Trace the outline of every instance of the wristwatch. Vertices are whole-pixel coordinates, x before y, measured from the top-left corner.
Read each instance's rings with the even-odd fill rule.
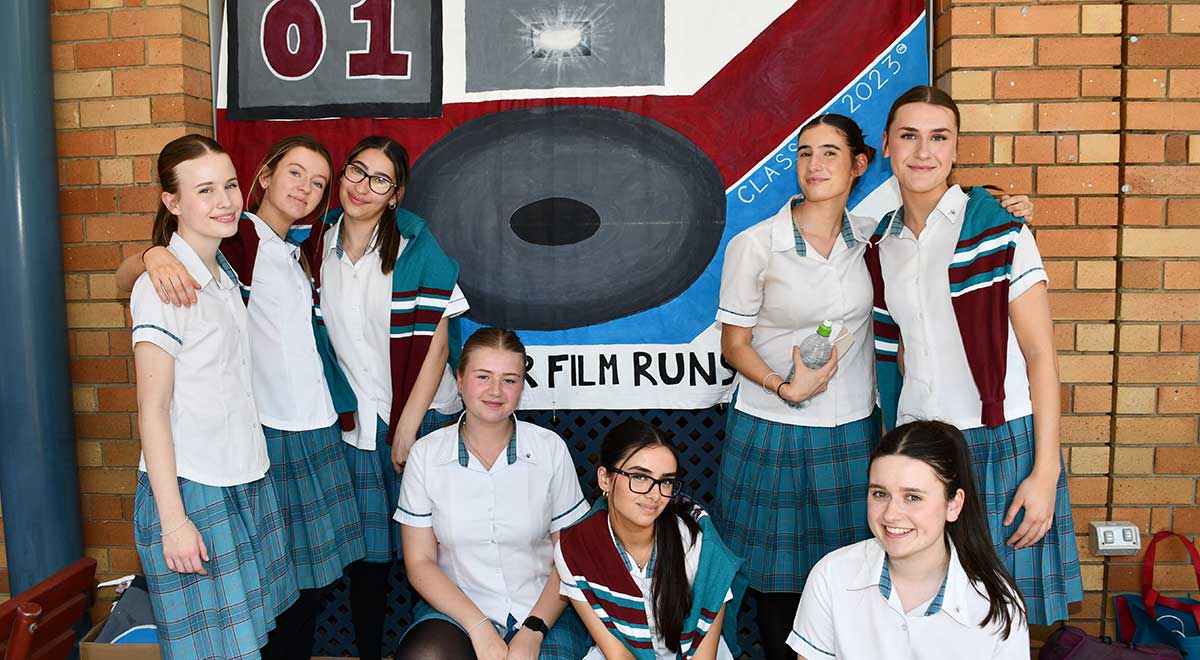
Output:
[[[521,626],[542,634],[544,638],[548,632],[548,628],[540,617],[529,615]]]

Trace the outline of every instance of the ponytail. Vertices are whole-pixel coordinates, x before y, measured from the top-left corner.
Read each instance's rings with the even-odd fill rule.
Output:
[[[175,139],[165,145],[160,152],[157,161],[158,178],[163,192],[174,195],[179,193],[176,169],[181,164],[208,154],[225,154],[226,152],[214,139],[198,134],[189,134]],[[167,246],[178,227],[178,219],[160,198],[152,230],[152,241],[155,246]]]

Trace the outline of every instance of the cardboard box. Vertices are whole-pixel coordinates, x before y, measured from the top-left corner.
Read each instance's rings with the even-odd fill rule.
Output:
[[[158,644],[116,644],[98,643],[94,641],[100,634],[106,619],[96,624],[80,641],[80,660],[162,660]]]

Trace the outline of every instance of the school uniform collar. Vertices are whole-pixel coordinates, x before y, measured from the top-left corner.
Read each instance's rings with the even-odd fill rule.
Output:
[[[803,195],[794,195],[776,215],[772,220],[771,233],[771,250],[775,252],[781,252],[793,250],[801,257],[807,256],[807,245],[792,218],[792,209],[803,203],[804,199]],[[847,247],[854,247],[862,238],[856,235],[854,226],[847,211],[843,210],[841,236]]]
[[[974,605],[980,602],[986,603],[975,591],[961,566],[954,543],[949,541],[950,559],[946,576],[938,593],[927,608],[923,616],[931,616],[943,612],[963,626],[976,627],[987,610],[979,611]],[[859,570],[848,583],[847,590],[856,591],[871,588],[877,588],[885,602],[891,597],[892,586],[883,545],[873,537],[863,544],[865,554]]]
[[[939,214],[953,225],[959,225],[965,212],[965,205],[969,195],[957,184],[950,187],[943,195],[931,213],[929,217]],[[904,229],[904,210],[902,206],[882,219],[881,221],[887,225],[881,240],[891,237],[900,236]]]
[[[264,220],[259,216],[251,212],[246,211],[242,214],[250,220],[261,242],[276,242],[284,244],[290,251],[293,257],[298,257],[299,244],[292,239],[290,230],[287,237],[282,237]]]
[[[656,544],[653,545],[651,555],[644,569],[638,568],[636,564],[623,546],[612,528],[611,521],[611,515],[607,519],[608,528],[614,544],[626,568],[631,574],[635,573],[644,578],[653,576],[656,562],[657,548]]]
[[[462,434],[466,411],[461,414],[456,426],[455,443],[446,443],[443,450],[436,460],[437,464],[448,464],[456,461],[461,467],[468,467],[470,463],[470,453],[467,449]],[[531,447],[527,443],[518,441],[518,430],[519,423],[514,414],[512,418],[513,422],[513,432],[505,451],[505,457],[507,465],[512,465],[519,459],[532,464],[536,464],[536,457]]]
[[[236,273],[218,250],[216,259],[221,271],[216,279],[189,243],[176,231],[172,235],[168,246],[171,252],[176,256],[192,278],[200,285],[201,289],[207,287],[209,283],[215,282],[217,288],[222,290],[234,287],[238,281]]]
[[[325,242],[325,253],[333,252],[339,260],[344,254],[342,229],[344,224],[344,213],[338,216],[331,230],[332,234]],[[363,256],[370,253],[378,248],[379,227],[377,223]]]

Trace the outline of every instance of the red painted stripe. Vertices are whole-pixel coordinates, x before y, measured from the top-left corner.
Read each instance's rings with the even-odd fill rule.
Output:
[[[444,105],[441,119],[354,119],[234,122],[227,119],[225,111],[218,111],[217,126],[221,143],[230,151],[242,181],[251,180],[253,169],[269,145],[288,134],[309,133],[320,139],[340,163],[356,141],[368,134],[392,135],[403,143],[414,160],[436,142],[461,124],[489,113],[526,107],[585,105],[615,108],[635,112],[655,119],[686,136],[713,159],[728,186],[746,173],[772,148],[835,95],[923,12],[925,4],[922,0],[860,0],[854,11],[847,11],[842,3],[819,0],[800,0],[777,19],[693,96],[660,96],[509,100]]]

